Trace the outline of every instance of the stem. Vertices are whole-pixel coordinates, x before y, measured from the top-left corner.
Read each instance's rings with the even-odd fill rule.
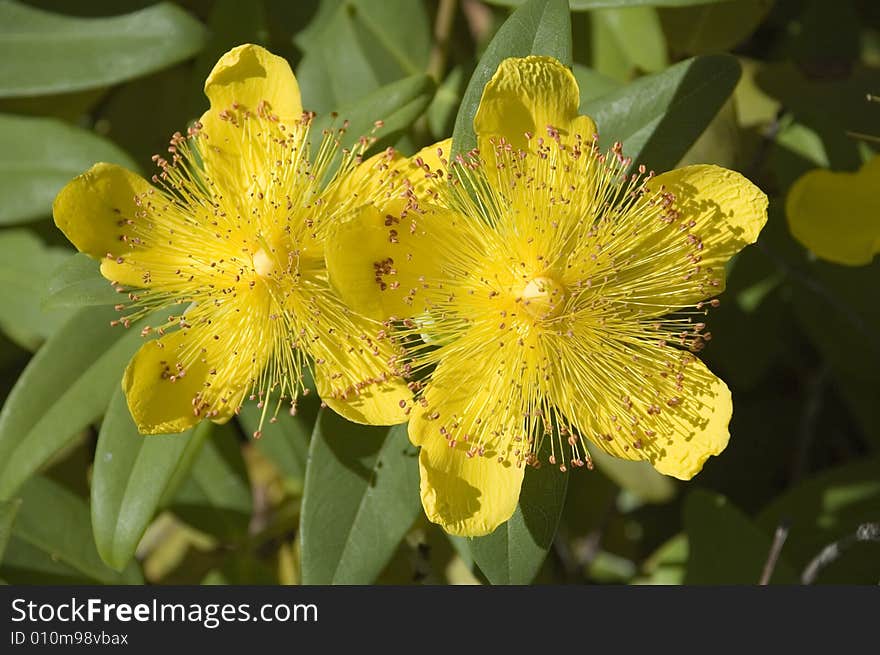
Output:
[[[872,541],[880,543],[880,523],[866,523],[858,526],[855,533],[847,536],[826,546],[808,565],[803,572],[801,579],[802,584],[813,584],[821,570],[838,559],[845,551],[855,543]]]
[[[776,529],[773,542],[758,585],[764,586],[768,585],[776,566],[780,554],[789,532],[789,527],[786,522],[782,522]]]

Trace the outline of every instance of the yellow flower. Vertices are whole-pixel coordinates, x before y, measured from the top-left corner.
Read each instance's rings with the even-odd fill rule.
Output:
[[[391,369],[392,345],[371,339],[377,327],[350,312],[328,284],[323,247],[330,227],[358,204],[386,195],[385,154],[358,165],[363,147],[339,156],[335,132],[325,132],[317,156],[309,156],[312,116],[302,110],[297,82],[287,62],[254,45],[242,45],[223,55],[204,84],[211,107],[185,137],[178,133],[172,138],[167,159],[154,156],[160,170],[151,183],[120,167],[102,162],[68,184],[54,200],[55,223],[80,250],[101,261],[101,273],[130,299],[118,306],[124,326],[161,308],[179,307],[165,324],[143,330],[161,336],[144,344],[127,367],[122,383],[133,418],[142,433],[180,432],[204,418],[226,422],[249,396],[263,405],[263,418],[277,413],[284,399],[294,413],[298,395],[304,393],[303,370],[312,364],[317,388],[325,403],[356,422],[391,424],[406,420],[399,405],[412,394]]]
[[[479,158],[447,166],[448,141],[414,158],[420,182],[434,187],[429,202],[393,201],[383,210],[367,208],[339,227],[326,252],[331,280],[351,306],[373,317],[386,317],[389,330],[405,347],[404,361],[418,395],[410,411],[409,436],[420,447],[421,495],[427,516],[453,534],[487,535],[514,512],[526,465],[550,464],[561,468],[590,466],[588,444],[625,459],[650,461],[660,472],[688,480],[727,445],[732,405],[729,389],[694,356],[710,338],[703,318],[724,286],[724,263],[757,237],[766,220],[767,197],[740,174],[714,166],[692,166],[657,176],[627,173],[631,162],[622,156],[619,144],[603,155],[595,146],[593,121],[577,114],[579,91],[572,73],[553,58],[531,57],[504,60],[485,90],[475,120]]]
[[[870,160],[856,173],[836,172],[820,169],[809,172],[797,180],[790,190],[786,202],[786,211],[791,232],[796,239],[818,256],[829,261],[852,266],[868,264],[880,250],[880,195],[877,190],[880,183],[880,155]]]

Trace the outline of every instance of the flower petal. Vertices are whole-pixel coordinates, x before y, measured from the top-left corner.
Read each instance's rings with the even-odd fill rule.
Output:
[[[429,206],[417,210],[410,207],[406,200],[398,199],[381,206],[365,205],[348,221],[339,225],[326,244],[325,256],[330,280],[346,304],[362,315],[377,320],[410,317],[423,312],[425,308],[423,290],[427,280],[436,278],[439,263],[433,254],[437,241],[443,239],[447,231],[460,229],[448,211]]]
[[[261,103],[268,103],[270,110],[284,123],[290,124],[300,119],[302,112],[301,97],[297,81],[286,59],[274,55],[260,46],[245,44],[234,48],[223,55],[214,67],[206,80],[204,88],[212,106],[203,116],[201,122],[207,132],[212,133],[226,124],[220,117],[221,112],[232,109],[234,105],[256,112]]]
[[[240,117],[242,112],[249,112],[252,116],[277,118],[277,122],[290,127],[302,119],[302,105],[298,83],[287,61],[256,45],[246,44],[232,49],[220,58],[205,82],[205,92],[210,101],[210,109],[201,116],[201,126],[200,152],[207,172],[228,194],[233,189],[247,190],[251,180],[249,156],[254,131],[263,131],[260,127],[247,128]],[[262,133],[260,139],[278,138],[277,134]],[[269,171],[257,171],[265,175]],[[258,186],[264,182],[257,180]]]
[[[478,145],[485,158],[492,150],[488,139],[502,137],[516,148],[527,148],[526,133],[547,139],[549,127],[558,132],[564,141],[576,133],[589,142],[596,132],[596,126],[589,117],[577,115],[580,102],[579,88],[572,72],[555,58],[541,56],[529,56],[524,58],[511,58],[503,60],[485,88],[474,121],[474,128],[478,138]]]
[[[690,479],[700,471],[707,458],[723,451],[729,440],[728,426],[732,413],[731,393],[725,383],[709,371],[703,363],[691,354],[682,352],[678,360],[680,364],[664,373],[644,375],[645,386],[638,390],[639,396],[623,396],[622,402],[596,402],[591,398],[587,383],[563,372],[553,376],[552,399],[583,437],[588,437],[595,446],[616,457],[631,460],[648,460],[661,473],[685,480]],[[613,382],[610,378],[606,384],[606,393],[610,396]],[[602,379],[598,376],[591,384],[602,384]],[[596,367],[605,367],[601,361]]]
[[[691,305],[723,291],[725,283],[724,267],[729,259],[747,245],[754,243],[767,220],[768,197],[740,173],[713,165],[693,165],[658,175],[649,184],[649,189],[658,190],[662,187],[674,195],[674,207],[679,213],[679,223],[690,223],[689,232],[701,240],[701,269],[717,281],[710,289],[700,289],[698,285],[680,285],[681,275],[687,273],[692,266],[685,267],[679,262],[671,262],[666,266],[659,258],[655,264],[655,270],[666,269],[674,273],[668,283],[668,288],[679,287],[680,291],[663,293],[662,301],[658,299],[658,304],[674,307]],[[661,239],[651,244],[651,236],[646,235],[646,245],[641,250],[669,250],[667,241]],[[673,257],[680,258],[679,252],[673,250]],[[645,252],[645,258],[650,257],[650,252]]]
[[[144,344],[129,363],[123,378],[123,386],[132,416],[142,434],[177,432],[188,429],[205,417],[220,423],[228,421],[244,401],[271,354],[266,344],[275,341],[268,334],[256,335],[255,331],[270,329],[274,324],[263,309],[269,306],[267,302],[249,301],[246,308],[230,305],[209,310],[210,317],[195,318],[200,315],[198,307],[191,309],[193,326],[175,330]],[[247,351],[240,348],[241,335],[250,335]]]
[[[786,211],[791,232],[797,240],[821,258],[845,265],[864,265],[870,263],[874,255],[880,252],[880,195],[876,192],[880,180],[880,155],[866,163],[857,173],[835,172],[824,170],[814,170],[799,178],[791,188],[786,201]]]
[[[525,467],[507,458],[499,463],[497,452],[473,453],[468,457],[470,445],[461,440],[450,447],[441,429],[460,419],[475,408],[492,407],[493,401],[486,386],[463,383],[468,379],[475,381],[474,375],[459,375],[455,370],[449,370],[441,363],[435,371],[425,393],[428,408],[416,404],[409,425],[410,440],[420,447],[421,498],[426,515],[431,521],[440,524],[448,533],[466,536],[484,536],[511,517],[517,505]],[[516,418],[510,413],[510,432],[514,431]]]
[[[97,259],[104,259],[109,253],[115,256],[125,254],[128,250],[121,240],[120,221],[132,218],[137,210],[136,199],[152,189],[151,185],[137,174],[115,164],[98,163],[84,173],[76,177],[59,192],[53,204],[53,214],[56,225],[79,250]]]
[[[324,403],[341,415],[355,423],[377,425],[393,425],[407,421],[406,407],[412,402],[412,394],[405,381],[394,372],[392,363],[396,354],[389,340],[374,338],[381,325],[351,314],[340,308],[333,332],[327,336],[315,335],[310,339],[309,348],[315,362],[314,376],[318,393]]]

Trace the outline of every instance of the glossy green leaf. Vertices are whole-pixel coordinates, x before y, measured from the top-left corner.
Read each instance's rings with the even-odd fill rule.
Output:
[[[4,552],[11,537],[13,524],[22,502],[20,498],[6,501],[0,501],[0,564],[2,564]]]
[[[373,582],[391,558],[396,548],[419,514],[419,475],[416,450],[408,441],[406,425],[390,428],[358,425],[347,422],[332,411],[322,410],[317,421],[310,446],[301,517],[302,561],[302,580],[304,584],[368,584]]]
[[[58,191],[68,182],[98,161],[116,163],[129,168],[136,168],[130,158],[115,145],[91,132],[65,124],[54,119],[0,115],[0,197],[4,198],[0,206],[0,226],[40,219],[50,215],[52,203]]]
[[[104,18],[77,18],[47,12],[9,1],[0,3],[0,97],[30,96],[69,92],[106,86],[137,77],[164,68],[193,56],[204,44],[205,33],[202,25],[182,9],[170,3],[161,3],[126,15]]]
[[[496,585],[529,584],[538,572],[554,539],[565,501],[569,474],[560,472],[555,466],[545,465],[537,469],[529,467],[526,471],[518,505],[512,517],[488,536],[468,540],[468,545],[474,560],[489,581]]]
[[[335,110],[339,117],[335,120],[328,114],[320,115],[315,121],[313,128],[316,135],[326,128],[341,126],[342,121],[347,120],[349,125],[342,143],[346,146],[351,146],[362,136],[373,134],[379,139],[376,147],[392,142],[395,138],[408,129],[430,104],[435,88],[433,80],[428,75],[415,75],[390,84],[375,91],[346,106],[339,107]],[[315,138],[312,145],[314,151],[320,144],[319,139]],[[375,123],[380,120],[383,122],[382,128],[375,129]]]
[[[11,229],[0,232],[0,328],[13,341],[24,348],[34,350],[63,324],[71,314],[70,309],[47,311],[41,307],[41,301],[50,275],[54,268],[69,257],[70,251],[63,248],[44,246],[38,237],[31,232],[23,229]]]
[[[100,558],[91,533],[87,506],[85,501],[58,484],[42,476],[36,476],[24,483],[20,493],[22,504],[12,528],[12,538],[8,545],[2,568],[4,577],[12,582],[32,582],[32,575],[39,574],[38,580],[75,581],[109,584],[140,584],[143,578],[134,562],[120,573],[107,566]]]
[[[21,484],[79,433],[103,414],[129,360],[143,341],[136,323],[128,330],[110,327],[110,321],[118,317],[113,308],[86,308],[76,312],[43,346],[32,359],[17,381],[0,413],[0,498],[9,498]]]
[[[108,280],[100,274],[100,264],[88,255],[81,253],[72,254],[65,250],[66,256],[49,274],[42,303],[43,310],[52,310],[60,308],[105,305],[113,305],[126,300],[126,296],[118,293]]]
[[[589,115],[595,120],[603,145],[608,148],[615,140],[623,143],[624,151],[636,163],[643,164],[660,172],[674,167],[709,124],[732,93],[740,76],[740,66],[734,57],[727,55],[711,55],[691,59],[675,65],[663,72],[643,77],[628,85],[599,98],[582,104],[581,112]]]
[[[772,501],[757,517],[757,524],[767,532],[784,521],[790,528],[784,551],[788,559],[801,570],[829,543],[855,532],[858,525],[877,520],[880,506],[880,458],[875,457],[834,468],[803,481]],[[820,575],[819,582],[855,583],[878,579],[880,575],[880,563],[875,550],[868,552],[865,558],[841,557],[840,565],[834,565]]]
[[[242,455],[238,433],[228,424],[215,428],[203,444],[190,470],[174,496],[170,509],[183,520],[198,529],[227,541],[240,541],[245,537],[253,508],[253,502],[250,484]]]
[[[660,503],[668,501],[675,495],[676,489],[674,479],[659,473],[646,461],[638,462],[620,459],[607,454],[595,447],[590,452],[596,467],[609,478],[623,489],[627,490],[644,502]]]
[[[394,81],[426,71],[431,44],[430,21],[425,4],[405,0],[388,0],[381,2],[366,0],[347,0],[343,2],[323,2],[319,12],[309,29],[300,32],[295,40],[305,53],[295,72],[301,87],[304,107],[322,114],[356,103],[359,99]]]
[[[181,458],[186,449],[200,446],[211,429],[211,423],[203,422],[199,427],[181,434],[141,436],[130,415],[122,388],[118,388],[111,401],[101,427],[94,459],[91,492],[91,519],[93,532],[99,553],[105,562],[118,570],[123,569],[132,558],[143,534],[160,506],[160,500],[181,464],[192,464],[192,459]]]
[[[688,536],[689,552],[685,584],[758,584],[771,549],[774,526],[770,532],[764,531],[724,497],[714,493],[698,489],[690,493],[685,501],[683,517],[685,530]],[[797,582],[797,577],[793,569],[788,565],[784,550],[775,567],[771,583],[792,584]]]
[[[476,146],[476,136],[472,126],[485,87],[503,60],[510,57],[524,57],[530,55],[542,55],[555,57],[566,65],[571,65],[572,51],[570,14],[565,0],[530,0],[517,9],[503,24],[485,50],[465,90],[454,126],[452,150],[453,155],[467,152]]]

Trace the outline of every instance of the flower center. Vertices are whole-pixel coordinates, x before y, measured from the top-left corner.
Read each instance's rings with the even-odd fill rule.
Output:
[[[524,308],[529,315],[535,319],[542,320],[554,318],[561,313],[566,297],[565,287],[559,282],[551,277],[539,276],[529,281],[522,291],[522,300]]]
[[[267,250],[261,248],[253,255],[252,260],[254,268],[258,276],[267,277],[271,275],[274,269],[275,265],[274,259],[265,251]]]

